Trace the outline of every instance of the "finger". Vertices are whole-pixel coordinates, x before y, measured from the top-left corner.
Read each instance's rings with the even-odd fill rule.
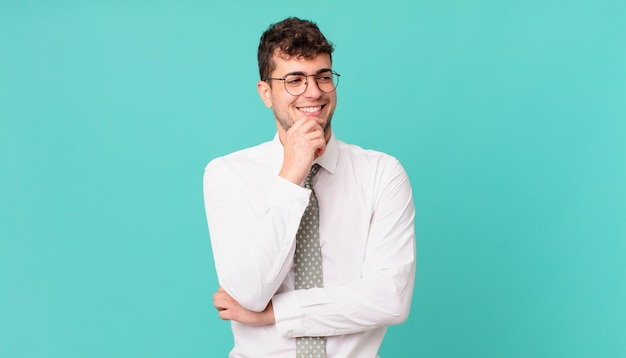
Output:
[[[310,132],[306,134],[310,135],[307,137],[311,140],[318,139],[324,139],[325,135],[324,134],[323,128],[322,130],[321,126],[317,126],[313,128],[312,128]]]
[[[213,300],[214,307],[219,310],[223,310],[226,309],[231,308],[233,303],[231,298],[226,294],[221,292],[219,292],[214,295]]]
[[[310,133],[306,138],[308,142],[309,141],[311,147],[317,148],[321,148],[326,146],[326,142],[325,138],[324,133],[320,131]]]
[[[213,295],[213,297],[214,303],[216,301],[224,298],[224,293],[219,291],[217,292]]]
[[[218,310],[222,310],[226,309],[226,306],[223,300],[217,299],[215,299],[213,303],[214,307]]]
[[[218,315],[222,320],[231,320],[232,318],[231,312],[228,310],[223,310],[219,312]]]
[[[320,127],[321,128],[324,126],[325,122],[323,118],[315,116],[307,116],[307,120],[308,118],[310,121],[315,123],[315,125]]]
[[[317,117],[305,116],[299,119],[293,124],[291,128],[292,132],[301,132],[306,133],[311,131],[313,127],[321,125],[318,122]]]

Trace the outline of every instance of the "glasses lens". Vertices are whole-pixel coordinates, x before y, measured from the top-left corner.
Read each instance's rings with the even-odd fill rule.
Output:
[[[320,90],[323,92],[331,92],[335,90],[338,78],[338,77],[334,75],[331,71],[327,71],[319,74],[316,77],[316,81]]]
[[[306,89],[307,85],[306,77],[303,75],[286,75],[284,82],[285,86],[288,92],[293,95],[299,95],[303,93]]]

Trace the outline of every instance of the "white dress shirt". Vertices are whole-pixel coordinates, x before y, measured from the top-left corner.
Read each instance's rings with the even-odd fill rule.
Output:
[[[375,358],[388,326],[403,322],[408,316],[414,284],[415,259],[414,209],[411,187],[405,171],[399,162],[391,156],[344,143],[331,136],[324,154],[315,161],[322,167],[313,180],[313,189],[318,197],[320,217],[320,239],[325,287],[294,291],[294,266],[295,236],[311,192],[278,176],[283,161],[283,147],[277,135],[271,141],[212,160],[206,167],[204,177],[204,198],[212,247],[219,283],[223,289],[245,308],[261,312],[272,299],[276,321],[274,325],[252,326],[232,321],[234,345],[229,357],[252,357],[295,358],[295,336],[326,336],[328,358]]]

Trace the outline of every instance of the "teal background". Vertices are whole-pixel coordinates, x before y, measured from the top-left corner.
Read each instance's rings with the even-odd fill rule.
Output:
[[[214,157],[270,139],[275,129],[270,111],[263,106],[255,90],[257,40],[268,25],[290,15],[313,19],[335,44],[334,67],[342,76],[338,90],[339,106],[333,121],[336,135],[342,140],[391,153],[402,161],[411,178],[415,196],[418,263],[412,312],[407,322],[390,328],[381,350],[382,357],[626,357],[626,2],[622,1],[348,1],[289,2],[199,1],[0,1],[0,357],[225,357],[232,344],[228,323],[218,320],[210,298],[217,287],[203,207],[201,182],[204,165]]]

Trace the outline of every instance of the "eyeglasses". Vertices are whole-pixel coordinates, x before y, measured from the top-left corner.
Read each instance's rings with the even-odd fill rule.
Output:
[[[332,70],[322,70],[322,71],[312,75],[306,75],[302,73],[295,73],[289,74],[281,78],[265,78],[264,81],[271,80],[278,80],[283,81],[286,91],[293,96],[298,96],[304,93],[308,86],[308,77],[314,77],[319,90],[325,93],[329,93],[334,91],[338,85],[340,74],[339,74]]]

